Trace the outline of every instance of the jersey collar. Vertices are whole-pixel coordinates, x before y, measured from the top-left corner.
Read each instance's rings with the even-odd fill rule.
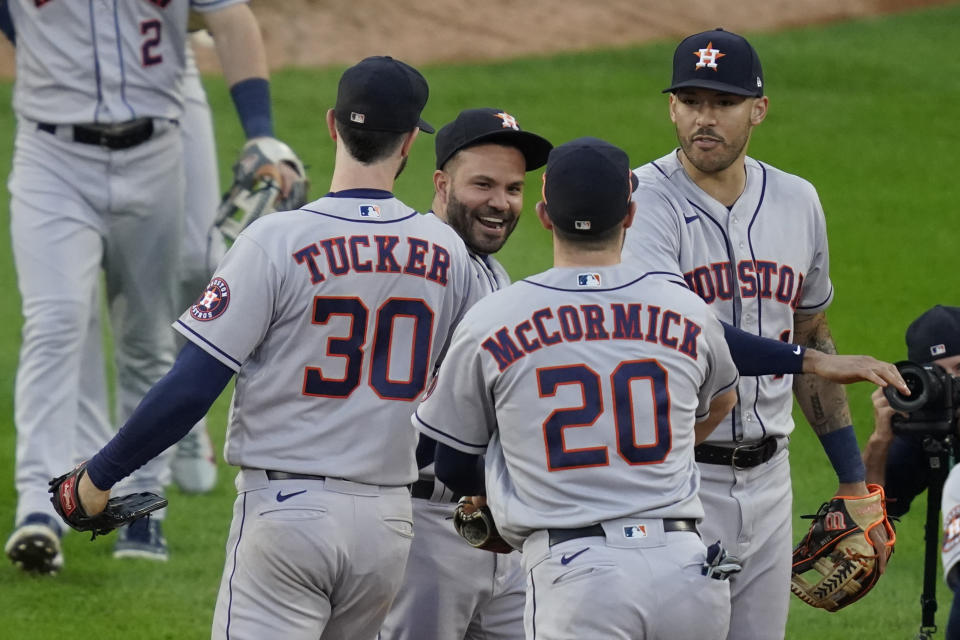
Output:
[[[377,189],[357,188],[355,189],[347,189],[336,192],[328,192],[324,197],[343,198],[382,199],[389,199],[394,197],[393,192]]]

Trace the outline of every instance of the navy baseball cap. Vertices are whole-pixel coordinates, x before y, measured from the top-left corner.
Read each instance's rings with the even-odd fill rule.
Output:
[[[405,132],[418,127],[426,133],[434,133],[434,128],[419,117],[427,101],[429,91],[426,80],[415,68],[389,56],[375,56],[366,58],[344,72],[339,82],[335,113],[336,120],[342,124],[354,128],[372,131]]]
[[[910,324],[906,332],[906,342],[908,350],[908,359],[916,363],[925,364],[937,359],[960,355],[960,307],[937,305],[925,312]]]
[[[757,53],[747,40],[740,35],[719,28],[686,37],[679,45],[674,52],[672,83],[663,93],[674,92],[682,88],[704,88],[739,95],[757,97],[763,96],[763,76],[761,64]]]
[[[605,141],[590,136],[576,139],[554,148],[549,154],[543,180],[543,200],[550,220],[557,228],[572,234],[588,236],[598,235],[614,227],[627,215],[632,193],[637,185],[637,179],[631,170],[628,156],[623,150]]]
[[[436,151],[436,168],[441,169],[457,152],[474,145],[489,143],[515,147],[524,155],[527,172],[546,165],[548,155],[553,146],[549,141],[535,134],[522,130],[516,118],[503,110],[491,108],[475,108],[461,111],[455,120],[442,127],[437,134],[435,143]]]

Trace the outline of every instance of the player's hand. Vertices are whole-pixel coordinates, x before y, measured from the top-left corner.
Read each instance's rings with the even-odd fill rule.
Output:
[[[893,437],[892,424],[892,417],[896,412],[890,405],[882,389],[875,389],[871,396],[874,410],[874,432],[870,438],[875,438],[880,442],[889,444]]]
[[[877,567],[880,574],[884,572],[892,548],[886,544],[889,540],[885,528],[881,526],[876,526],[867,531],[873,545],[877,552]],[[839,496],[864,496],[870,494],[865,481],[851,483],[840,483],[836,495]]]
[[[110,490],[102,491],[95,486],[90,479],[88,474],[84,473],[80,478],[78,485],[78,494],[81,506],[87,515],[93,516],[103,511],[110,497]]]
[[[902,394],[909,395],[910,391],[895,365],[878,360],[870,356],[862,355],[845,355],[829,354],[808,348],[804,353],[803,368],[803,373],[813,373],[828,380],[842,384],[847,384],[862,381],[869,381],[882,388],[890,384],[894,385]]]

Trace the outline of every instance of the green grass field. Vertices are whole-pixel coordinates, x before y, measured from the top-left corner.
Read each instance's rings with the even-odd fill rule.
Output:
[[[959,304],[957,265],[956,110],[960,100],[960,78],[953,72],[960,4],[914,13],[779,33],[748,35],[762,56],[771,104],[768,120],[755,132],[750,155],[807,178],[817,186],[827,215],[837,297],[828,315],[840,351],[868,353],[893,361],[904,358],[903,331],[910,320],[935,303]],[[66,569],[54,580],[24,576],[0,560],[0,636],[7,638],[208,638],[232,502],[232,470],[221,463],[219,485],[211,496],[185,497],[172,488],[170,514],[164,529],[173,555],[166,565],[111,559],[112,538],[89,542],[83,534],[65,538]],[[465,107],[494,106],[513,112],[524,126],[558,143],[583,135],[596,135],[625,147],[636,165],[664,154],[675,142],[661,90],[668,83],[673,41],[638,48],[475,65],[422,67],[432,89],[425,118],[439,127]],[[921,498],[899,528],[897,551],[886,576],[866,599],[835,615],[812,609],[793,599],[787,636],[795,639],[914,638],[919,625],[925,500]],[[326,192],[334,152],[323,123],[323,113],[333,102],[340,68],[275,72],[273,87],[278,137],[292,144],[310,168],[313,198]],[[0,535],[4,541],[14,520],[13,462],[14,458],[13,389],[21,320],[10,244],[6,189],[0,186],[0,514]],[[816,440],[798,415],[798,427],[791,445],[794,483],[795,539],[807,526],[798,514],[813,512],[835,487],[835,478]],[[539,171],[530,176],[524,218],[501,257],[515,279],[543,269],[550,265],[550,240],[531,213],[539,191]],[[397,188],[397,195],[416,208],[427,209],[432,198],[433,137],[423,135]],[[223,185],[242,138],[221,79],[212,77],[206,83],[216,115]],[[871,431],[870,386],[859,384],[848,388],[858,434],[864,442]],[[0,111],[0,175],[8,175],[15,119],[6,105]],[[218,451],[222,445],[227,402],[223,396],[212,411],[211,422]],[[939,578],[937,625],[944,627],[950,594]],[[0,105],[10,104],[11,84],[0,84]]]

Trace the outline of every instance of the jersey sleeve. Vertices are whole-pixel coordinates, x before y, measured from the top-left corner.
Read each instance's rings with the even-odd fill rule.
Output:
[[[680,258],[680,230],[677,211],[668,197],[648,183],[642,181],[632,195],[637,208],[632,226],[626,232],[624,248],[624,262],[637,268],[638,273],[661,272],[681,275]]]
[[[234,371],[239,371],[241,365],[264,339],[273,317],[281,281],[280,273],[261,246],[245,232],[228,251],[203,295],[174,322],[174,328],[186,338]]]
[[[472,454],[483,454],[496,427],[495,410],[492,403],[492,396],[484,376],[482,357],[478,342],[471,334],[466,324],[462,324],[455,330],[449,349],[436,377],[433,390],[429,392],[412,417],[413,425],[424,434],[455,449]]]
[[[720,322],[708,308],[705,307],[703,334],[707,357],[707,369],[705,379],[698,395],[697,422],[703,421],[708,417],[711,403],[719,395],[735,387],[739,380],[739,374],[733,360],[726,341],[723,328]]]
[[[801,297],[796,312],[806,314],[813,314],[825,310],[832,302],[834,291],[829,275],[829,252],[826,226],[824,213],[814,187],[810,184],[813,212],[813,251],[807,273],[802,286]]]
[[[190,9],[200,13],[213,12],[227,7],[232,5],[241,4],[248,4],[250,0],[190,0]]]

